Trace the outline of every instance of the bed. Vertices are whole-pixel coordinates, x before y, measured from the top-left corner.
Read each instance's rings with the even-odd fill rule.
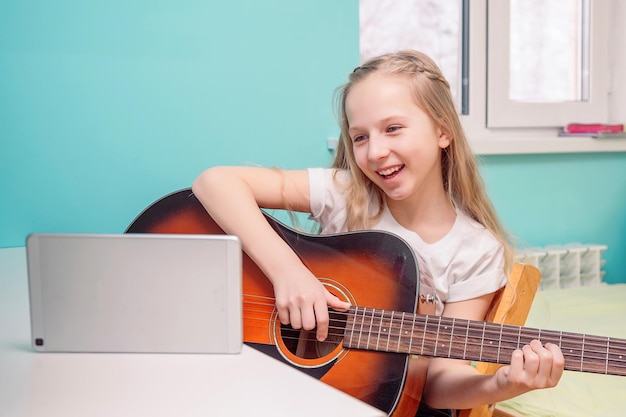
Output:
[[[613,337],[626,339],[626,284],[598,285],[561,289],[538,290],[525,326],[538,328]],[[510,400],[497,404],[502,416],[547,417],[618,417],[626,414],[626,377],[566,371],[557,387],[550,389],[533,391]]]

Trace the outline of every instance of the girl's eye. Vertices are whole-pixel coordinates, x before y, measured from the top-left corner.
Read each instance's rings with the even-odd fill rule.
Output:
[[[357,135],[353,137],[352,141],[355,143],[359,142],[367,138],[366,137],[365,135]]]
[[[402,128],[399,126],[391,126],[387,128],[387,132],[392,133]]]

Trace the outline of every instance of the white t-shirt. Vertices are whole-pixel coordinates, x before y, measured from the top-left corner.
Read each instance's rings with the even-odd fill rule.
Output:
[[[401,226],[393,217],[386,206],[382,216],[372,228],[391,232],[403,238],[413,249],[418,260],[420,279],[420,294],[436,295],[436,314],[441,315],[445,302],[455,302],[470,299],[493,292],[504,286],[507,280],[504,270],[504,249],[500,242],[483,226],[458,209],[455,222],[450,231],[437,242],[430,244],[423,241],[418,234]],[[322,168],[309,168],[311,218],[320,224],[323,234],[346,232],[346,198],[337,187],[333,177],[334,170]]]

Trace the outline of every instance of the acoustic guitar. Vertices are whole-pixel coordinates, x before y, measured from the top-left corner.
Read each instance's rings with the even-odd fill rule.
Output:
[[[316,235],[298,232],[266,214],[266,219],[273,228],[293,249],[305,264],[333,294],[351,303],[352,307],[346,312],[330,311],[329,337],[323,342],[316,341],[315,331],[296,330],[280,324],[275,308],[272,287],[269,281],[249,257],[243,255],[243,331],[245,343],[294,367],[395,417],[414,416],[420,401],[425,375],[425,357],[442,357],[505,364],[510,363],[511,352],[535,339],[559,345],[564,353],[566,370],[626,376],[626,340],[613,338],[531,328],[416,313],[419,303],[419,273],[414,253],[405,241],[393,234],[381,231],[363,231],[329,235]],[[127,233],[224,234],[189,189],[184,189],[161,198],[143,211],[128,227]],[[419,355],[419,363],[413,355]]]

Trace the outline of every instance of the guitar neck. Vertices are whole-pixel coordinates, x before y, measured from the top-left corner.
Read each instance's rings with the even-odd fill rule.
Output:
[[[360,349],[449,358],[505,364],[509,364],[512,352],[536,339],[545,344],[552,343],[560,346],[565,358],[565,370],[626,376],[626,340],[613,338],[531,328],[454,318],[359,307],[352,306],[348,313],[343,342],[345,348]]]

